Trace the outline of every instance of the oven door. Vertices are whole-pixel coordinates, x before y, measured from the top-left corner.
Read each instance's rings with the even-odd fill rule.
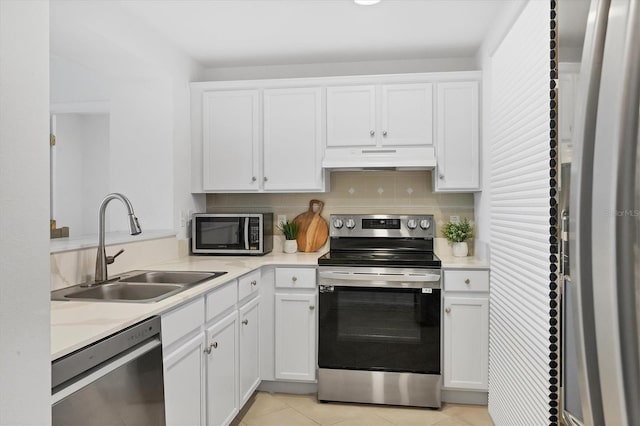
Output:
[[[319,306],[319,354],[318,363],[320,368],[354,370],[440,374],[440,332],[441,304],[440,271],[419,271],[415,273],[381,271],[376,268],[339,268],[343,271],[320,271]]]

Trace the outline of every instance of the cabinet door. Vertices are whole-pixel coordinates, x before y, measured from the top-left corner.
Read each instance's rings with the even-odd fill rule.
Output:
[[[320,88],[297,88],[293,89],[273,89],[264,91],[264,190],[300,190],[323,190],[322,149],[322,97]]]
[[[436,144],[437,166],[434,176],[436,191],[457,190],[479,190],[479,121],[478,82],[451,82],[437,84],[437,119]]]
[[[240,322],[239,326],[240,360],[240,406],[244,405],[260,383],[260,308],[260,298],[259,296],[240,308],[239,312]]]
[[[366,86],[353,86],[331,87],[327,88],[327,147],[366,146],[376,146],[375,97],[375,86],[368,85]]]
[[[258,177],[259,171],[258,162],[260,137],[259,128],[259,95],[257,90],[242,90],[238,91],[219,91],[207,92],[203,94],[203,189],[227,191],[238,190],[257,190],[259,186]]]
[[[316,362],[316,294],[289,294],[275,293],[275,375],[276,379],[311,381],[315,380]]]
[[[433,104],[432,83],[423,84],[402,84],[382,86],[382,121],[381,134],[383,146],[406,145],[433,145]]]
[[[456,297],[444,296],[444,347],[443,351],[444,387],[467,389],[488,390],[488,343],[489,339],[488,326],[488,297]]]
[[[194,338],[164,357],[163,363],[164,367],[165,402],[166,424],[179,426],[184,425],[204,425],[205,379],[203,374],[205,358],[205,336],[202,332]]]
[[[238,412],[238,358],[237,325],[237,312],[234,312],[209,328],[207,332],[207,351],[211,351],[206,358],[207,372],[207,425],[215,426],[220,425],[228,425]]]

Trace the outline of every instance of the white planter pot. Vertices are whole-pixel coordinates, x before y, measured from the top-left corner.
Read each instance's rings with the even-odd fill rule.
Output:
[[[286,253],[293,253],[297,252],[297,241],[295,240],[285,240],[284,243],[284,250],[282,250]]]
[[[454,242],[453,245],[452,250],[454,258],[455,257],[464,257],[468,255],[468,245],[466,241],[464,242]]]

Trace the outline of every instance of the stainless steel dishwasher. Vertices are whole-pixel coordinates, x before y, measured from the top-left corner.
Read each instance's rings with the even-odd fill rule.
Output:
[[[160,337],[160,317],[155,317],[135,325],[82,349],[52,362],[52,425],[110,426],[115,425],[165,425],[162,349]]]

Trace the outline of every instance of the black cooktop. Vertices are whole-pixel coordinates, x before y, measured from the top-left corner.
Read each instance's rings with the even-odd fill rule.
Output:
[[[383,250],[369,251],[358,250],[350,251],[334,251],[329,252],[318,258],[318,264],[322,266],[369,266],[392,267],[408,267],[437,268],[441,268],[441,260],[432,252],[412,251],[402,252],[395,250],[391,250],[387,251]]]

